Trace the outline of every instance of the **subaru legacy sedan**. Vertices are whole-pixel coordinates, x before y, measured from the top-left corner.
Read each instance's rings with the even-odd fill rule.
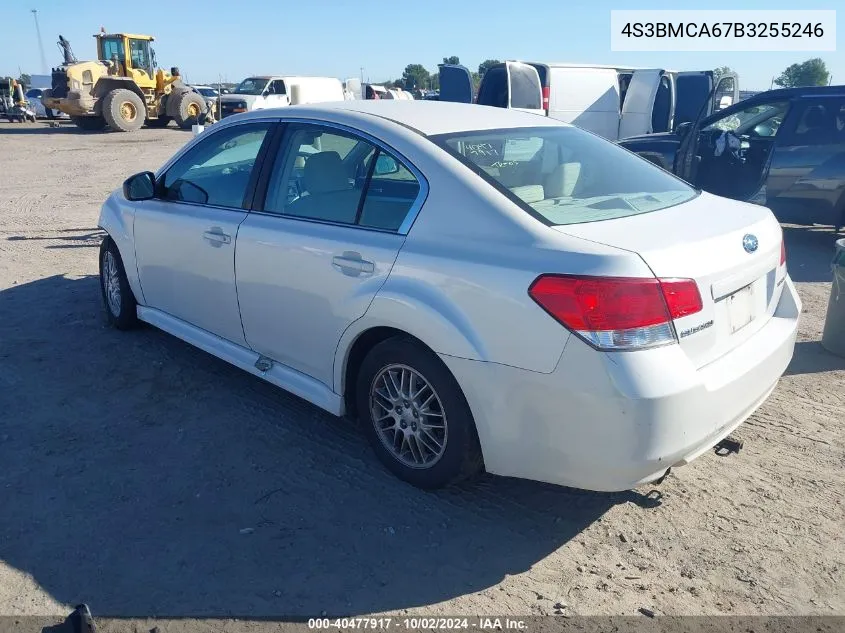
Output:
[[[592,134],[548,118],[493,107],[420,101],[348,101],[237,114],[197,136],[156,172],[135,174],[104,203],[99,224],[107,233],[100,251],[101,290],[109,321],[120,330],[147,322],[334,414],[357,419],[379,459],[399,478],[423,488],[435,488],[481,471],[602,491],[624,490],[659,479],[720,443],[768,398],[792,357],[801,305],[787,272],[781,227],[767,208],[704,194],[646,160]]]

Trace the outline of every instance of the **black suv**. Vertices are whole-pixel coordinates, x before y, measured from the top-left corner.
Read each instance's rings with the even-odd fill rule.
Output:
[[[807,225],[814,224],[832,225],[839,229],[845,226],[845,86],[781,89],[760,93],[694,123],[682,123],[673,132],[632,137],[622,140],[619,144],[683,178],[698,188],[718,195],[768,206],[781,222]]]

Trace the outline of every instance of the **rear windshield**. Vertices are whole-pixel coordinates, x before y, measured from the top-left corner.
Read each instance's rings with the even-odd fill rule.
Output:
[[[433,136],[431,140],[466,164],[501,192],[537,218],[550,225],[562,225],[606,220],[656,211],[688,201],[697,195],[697,191],[679,179],[644,159],[602,138],[574,127],[549,126],[538,128],[519,128],[464,132]]]

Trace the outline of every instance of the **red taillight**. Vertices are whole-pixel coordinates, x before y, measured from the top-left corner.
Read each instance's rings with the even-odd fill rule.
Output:
[[[781,266],[785,264],[786,262],[786,256],[785,243],[782,239],[781,247],[780,260],[780,264]]]
[[[548,113],[549,109],[550,97],[550,86],[544,86],[542,90],[542,106],[544,110]]]
[[[668,343],[677,340],[670,320],[694,314],[703,308],[696,282],[688,279],[623,278],[557,275],[542,275],[529,287],[529,295],[555,319],[601,349],[633,349]]]
[[[676,319],[697,313],[703,309],[702,300],[697,285],[694,280],[688,279],[661,279],[659,281],[671,318]]]

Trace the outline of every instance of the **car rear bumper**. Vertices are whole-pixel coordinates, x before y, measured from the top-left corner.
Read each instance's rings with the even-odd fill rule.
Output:
[[[462,387],[475,418],[488,472],[599,491],[625,490],[659,478],[668,468],[682,466],[707,451],[741,424],[768,398],[792,358],[801,306],[795,287],[787,276],[775,314],[752,338],[703,368],[695,369],[678,345],[625,353],[601,353],[571,335],[555,370],[547,375],[502,365],[441,356]]]

